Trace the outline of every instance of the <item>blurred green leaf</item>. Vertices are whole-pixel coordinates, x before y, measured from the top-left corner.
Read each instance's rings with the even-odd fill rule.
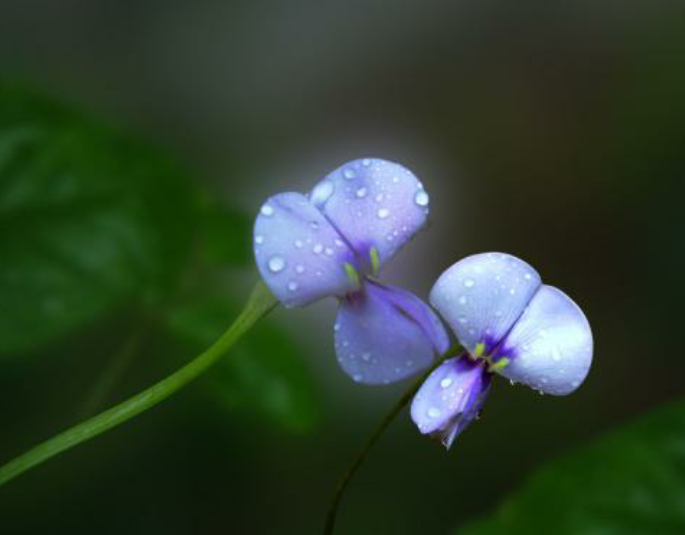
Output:
[[[557,535],[584,534],[620,535],[629,534],[685,534],[685,402],[679,402],[638,418],[635,422],[609,434],[590,445],[548,464],[541,469],[490,518],[469,525],[457,531],[461,535],[553,533]],[[512,458],[501,462],[516,462]]]
[[[48,100],[19,89],[0,86],[0,304],[0,353],[5,354],[31,350],[81,325],[119,304],[155,300],[174,282],[187,258],[193,233],[195,210],[191,185],[177,167],[151,150],[106,129]]]
[[[200,231],[202,238],[202,250],[204,258],[211,264],[227,265],[233,267],[240,267],[253,265],[254,260],[252,252],[252,218],[238,209],[216,200],[215,196],[205,195],[200,204]]]
[[[220,362],[209,376],[220,402],[230,410],[235,410],[265,418],[288,430],[296,432],[306,432],[316,424],[319,416],[319,406],[318,393],[313,380],[301,358],[297,345],[285,334],[267,322],[262,322],[254,327],[246,338],[238,343],[227,357]],[[167,324],[173,334],[179,336],[199,350],[206,347],[220,335],[238,312],[225,302],[207,301],[192,305],[168,310]]]

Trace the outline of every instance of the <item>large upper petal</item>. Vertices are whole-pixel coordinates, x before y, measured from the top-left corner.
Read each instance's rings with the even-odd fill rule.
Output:
[[[413,173],[399,164],[379,159],[368,158],[351,161],[332,172],[315,187],[310,195],[310,199],[339,231],[363,261],[368,263],[372,246],[379,252],[380,266],[393,256],[427,221],[429,198],[422,185]]]
[[[411,405],[411,416],[422,434],[437,434],[448,449],[454,440],[476,417],[481,409],[490,384],[490,375],[485,372],[485,365],[484,361],[476,362],[466,357],[447,359],[430,374],[417,393]]]
[[[344,269],[345,262],[355,263],[355,256],[336,230],[304,195],[297,193],[283,193],[270,198],[261,208],[254,227],[254,249],[257,266],[263,279],[274,295],[286,306],[300,306],[330,295],[342,296],[355,289]]]
[[[441,275],[430,292],[430,302],[453,329],[462,345],[473,354],[477,344],[484,343],[486,355],[500,342],[521,315],[540,285],[540,277],[532,267],[523,261],[510,255],[499,253],[484,253],[468,257],[454,264]]]
[[[544,284],[535,295],[528,307],[506,338],[498,352],[500,356],[510,358],[509,365],[499,370],[500,374],[512,380],[523,383],[535,389],[549,394],[562,395],[569,394],[581,384],[587,375],[592,361],[593,349],[593,338],[589,324],[585,316],[575,302],[559,289]]]
[[[367,282],[362,291],[348,296],[341,305],[335,326],[335,347],[338,360],[343,370],[357,382],[369,384],[385,384],[406,378],[429,366],[436,354],[445,352],[449,343],[448,336],[436,314],[417,297],[406,291]]]

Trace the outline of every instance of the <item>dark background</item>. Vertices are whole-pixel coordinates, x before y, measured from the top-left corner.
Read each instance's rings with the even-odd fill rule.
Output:
[[[341,510],[339,534],[443,534],[492,509],[540,463],[685,392],[682,331],[685,255],[683,207],[685,152],[685,28],[682,2],[384,1],[343,2],[153,1],[0,0],[0,76],[31,84],[166,149],[235,204],[254,214],[265,197],[283,190],[304,191],[333,168],[355,157],[376,156],[401,162],[418,174],[432,198],[432,225],[389,266],[385,279],[425,295],[443,269],[468,254],[493,250],[509,252],[528,260],[548,283],[566,290],[586,312],[595,334],[595,361],[585,385],[572,396],[558,399],[500,381],[493,387],[481,421],[472,426],[448,453],[418,433],[405,412],[391,428],[352,485]],[[272,316],[298,341],[320,392],[320,423],[306,432],[287,432],[243,412],[225,412],[209,399],[202,380],[146,415],[33,471],[0,491],[2,533],[164,533],[317,534],[336,478],[377,421],[407,385],[381,389],[354,385],[336,366],[332,343],[333,301]],[[0,454],[4,460],[76,421],[85,396],[124,327],[105,319],[29,358],[3,360],[0,372]],[[190,358],[190,353],[170,359],[153,335],[109,401],[137,391]],[[243,298],[254,270],[235,273],[235,293]]]

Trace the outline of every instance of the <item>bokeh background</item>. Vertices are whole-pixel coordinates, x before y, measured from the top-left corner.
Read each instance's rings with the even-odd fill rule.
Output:
[[[236,258],[223,251],[215,268],[214,314],[174,317],[193,332],[226,327],[243,299],[257,274],[249,262],[249,221],[265,197],[283,190],[304,191],[336,166],[356,157],[377,156],[403,163],[419,176],[431,195],[432,225],[389,266],[385,279],[424,296],[442,270],[467,254],[495,250],[519,255],[538,269],[546,282],[565,289],[585,311],[595,332],[595,362],[585,385],[569,398],[552,398],[500,380],[492,390],[482,418],[448,452],[419,435],[405,412],[378,444],[344,499],[337,532],[357,535],[447,533],[494,510],[540,466],[650,410],[685,396],[682,332],[685,258],[685,27],[682,2],[386,1],[156,1],[0,0],[0,75],[7,82],[39,91],[96,121],[156,148],[233,212],[225,234]],[[328,301],[303,310],[277,310],[253,347],[241,347],[242,366],[219,369],[135,421],[47,463],[0,490],[1,532],[16,534],[55,533],[280,534],[319,533],[333,484],[377,421],[410,383],[375,389],[354,384],[337,368],[331,339],[336,304]],[[0,360],[0,455],[3,461],[98,409],[137,391],[188,361],[200,345],[169,336],[155,318],[142,317],[124,301],[30,350],[7,351]],[[290,352],[274,369],[250,371],[250,354]],[[1,220],[0,240],[21,239],[24,227]],[[113,383],[93,393],[115,363],[124,362]],[[21,295],[0,302],[8,317]],[[163,219],[184,229],[183,212]],[[106,271],[106,258],[94,262]]]

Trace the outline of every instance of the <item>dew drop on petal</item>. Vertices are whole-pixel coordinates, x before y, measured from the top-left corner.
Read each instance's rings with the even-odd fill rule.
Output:
[[[365,167],[367,167],[371,165],[371,160],[367,158],[366,158],[362,160],[362,165]]]
[[[255,243],[260,244],[262,244],[264,240],[263,236],[259,235],[255,236]]]
[[[317,185],[311,193],[310,200],[315,206],[320,207],[324,205],[332,195],[334,193],[335,187],[333,182],[329,180],[324,180]]]
[[[273,216],[274,212],[274,211],[273,207],[267,204],[265,204],[261,209],[261,214],[267,217]]]
[[[384,219],[388,217],[390,212],[389,211],[387,208],[382,208],[378,210],[377,215],[380,219]]]
[[[294,243],[295,247],[299,249],[301,249],[303,246],[304,245],[302,241],[300,240],[296,240]]]
[[[443,388],[448,388],[453,382],[452,378],[446,377],[447,378],[443,378],[440,382],[440,386]]]
[[[350,168],[346,168],[343,172],[344,177],[347,179],[354,179],[356,176],[356,172],[354,169]]]
[[[291,291],[296,291],[298,287],[298,285],[296,282],[292,281],[288,283],[288,289]]]
[[[424,207],[428,205],[430,200],[429,196],[424,190],[420,190],[416,192],[414,199],[415,203],[419,206]]]
[[[367,361],[369,361],[371,357],[371,353],[367,352],[363,352],[361,356],[362,360],[369,362]]]
[[[464,282],[464,286],[468,288],[470,288],[474,286],[475,285],[475,281],[472,279],[466,279]]]
[[[356,197],[360,198],[364,198],[365,197],[367,193],[367,189],[364,187],[360,187],[360,188],[356,190]]]
[[[297,265],[295,268],[296,273],[300,274],[304,273],[305,269],[303,265]]]
[[[441,414],[440,410],[438,408],[434,407],[430,407],[427,412],[428,417],[431,418],[438,418]]]
[[[353,379],[355,382],[359,382],[362,381],[363,377],[362,374],[355,374],[354,376],[353,374]]]
[[[321,254],[323,250],[323,245],[321,244],[316,244],[312,249],[315,254]]]
[[[310,224],[311,228],[314,230],[318,230],[319,228],[319,223],[315,221],[312,221]]]
[[[329,256],[332,256],[334,254],[334,250],[332,248],[328,247],[326,248],[325,249],[325,254]]]
[[[271,272],[277,273],[283,270],[285,266],[285,260],[280,256],[274,256],[268,260],[268,267]]]

